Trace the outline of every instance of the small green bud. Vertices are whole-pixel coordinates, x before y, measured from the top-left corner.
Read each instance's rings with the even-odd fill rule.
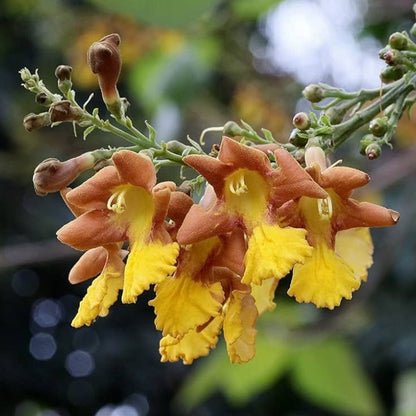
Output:
[[[25,116],[23,120],[23,124],[25,129],[29,132],[36,130],[49,125],[51,124],[50,115],[47,111],[42,113],[38,114],[31,113]]]
[[[25,67],[20,70],[19,73],[23,82],[25,82],[25,83],[30,80],[32,76],[28,68]]]
[[[179,155],[186,150],[188,146],[181,142],[176,140],[169,140],[166,145],[166,149],[171,152]]]
[[[381,137],[386,133],[388,125],[387,123],[387,119],[384,117],[380,117],[372,120],[369,125],[369,129],[372,134],[377,137]]]
[[[345,115],[345,110],[337,107],[330,107],[329,109],[325,111],[325,113],[329,119],[330,123],[334,125],[341,123]]]
[[[305,162],[305,149],[299,149],[295,152],[294,156],[297,162],[301,164],[304,164]]]
[[[378,54],[380,59],[385,59],[383,58],[386,53],[391,50],[390,46],[386,45],[388,46],[386,46],[379,50]]]
[[[402,50],[406,49],[408,45],[408,39],[404,34],[399,32],[394,32],[396,33],[391,34],[389,38],[389,44],[393,49]]]
[[[309,128],[311,124],[309,116],[304,112],[300,112],[294,115],[292,122],[295,128],[299,129],[300,130],[305,130]]]
[[[360,141],[360,154],[364,155],[365,157],[366,153],[366,150],[369,145],[373,144],[376,139],[374,135],[372,134],[366,134]]]
[[[381,155],[381,149],[380,145],[376,143],[371,143],[373,144],[369,144],[365,150],[365,153],[367,157],[369,160],[373,160],[377,158]]]
[[[240,136],[242,134],[243,130],[236,122],[233,121],[229,121],[225,123],[223,127],[223,134],[230,137]]]
[[[414,23],[412,27],[409,32],[410,32],[410,34],[414,37],[416,37],[416,23]]]
[[[321,101],[324,97],[324,90],[319,85],[315,84],[310,84],[304,89],[302,93],[305,98],[309,101],[313,103],[316,103]]]
[[[302,147],[305,146],[308,140],[309,139],[300,136],[300,135],[298,134],[303,132],[299,129],[293,129],[289,137],[289,142],[293,145],[298,147]]]
[[[408,70],[407,66],[401,65],[398,65],[394,66],[389,66],[384,69],[380,74],[380,78],[382,82],[387,84],[393,81],[400,79]]]

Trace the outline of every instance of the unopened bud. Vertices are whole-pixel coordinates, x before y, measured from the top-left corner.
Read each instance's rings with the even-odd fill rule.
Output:
[[[309,116],[304,112],[300,112],[294,115],[292,122],[295,128],[299,129],[300,130],[305,130],[309,128],[311,124]]]
[[[240,136],[242,134],[243,130],[236,122],[232,121],[229,121],[225,123],[223,127],[223,133],[225,136],[232,137]]]
[[[376,139],[374,135],[372,134],[366,134],[360,141],[360,154],[364,155],[365,157],[366,153],[366,150],[369,145],[374,143]]]
[[[398,65],[394,66],[389,66],[384,69],[380,74],[380,78],[382,82],[387,84],[393,81],[400,79],[408,70],[407,66],[401,65]]]
[[[172,141],[168,141],[166,145],[166,149],[171,152],[176,154],[180,154],[187,149],[187,146],[183,143],[176,140],[170,140]]]
[[[97,74],[100,87],[103,99],[108,109],[117,117],[122,117],[122,106],[117,88],[117,84],[121,69],[121,57],[119,49],[120,40],[120,36],[114,33],[106,36],[91,45],[87,54],[88,63],[93,73]]]
[[[391,34],[389,38],[389,44],[393,49],[402,50],[406,49],[408,45],[408,41],[409,39],[402,33],[396,32],[392,34]]]
[[[320,101],[324,98],[324,93],[323,88],[316,84],[310,84],[304,89],[302,93],[305,98],[309,101],[313,103],[319,102]]]
[[[305,150],[303,149],[299,149],[295,152],[294,156],[297,162],[301,164],[304,164],[305,162]]]
[[[53,100],[52,100],[51,96],[49,96],[44,92],[39,92],[41,93],[37,93],[35,97],[35,102],[46,107],[48,107],[52,104]]]
[[[326,169],[328,165],[325,153],[321,147],[313,146],[311,146],[306,149],[305,154],[305,162],[307,167],[312,166],[317,163],[320,167],[322,171]]]
[[[93,167],[95,162],[95,159],[91,152],[89,152],[63,162],[62,162],[54,158],[47,159],[38,165],[34,172],[33,179],[34,187],[36,194],[43,196],[49,193],[59,191],[69,185],[84,171]]]
[[[67,65],[60,65],[56,68],[55,73],[55,75],[58,81],[58,87],[63,94],[66,95],[71,90],[72,86],[71,75],[72,71],[72,67]]]
[[[325,114],[328,118],[331,124],[334,125],[341,123],[344,117],[346,112],[344,109],[336,107],[331,107],[325,111]]]
[[[51,105],[49,110],[51,122],[76,121],[80,120],[82,117],[82,111],[79,109],[71,105],[70,101],[66,100],[62,100],[54,103]]]
[[[369,127],[370,132],[374,135],[374,136],[379,137],[383,136],[386,132],[388,127],[386,118],[382,117],[381,117],[374,119],[370,122]]]
[[[369,160],[373,160],[377,158],[381,155],[381,146],[376,143],[371,143],[373,144],[369,144],[365,150],[365,153],[367,157]]]
[[[23,120],[23,124],[25,129],[29,132],[39,129],[43,127],[48,126],[51,124],[50,114],[47,112],[42,112],[44,113],[37,114],[31,113],[25,116]]]
[[[289,138],[289,142],[293,145],[297,147],[301,147],[305,146],[308,140],[308,138],[306,137],[302,137],[302,133],[302,131],[298,129],[294,129],[290,134]],[[303,133],[303,134],[307,134],[305,133]]]

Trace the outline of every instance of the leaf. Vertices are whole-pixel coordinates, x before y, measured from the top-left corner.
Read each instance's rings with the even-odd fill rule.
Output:
[[[117,0],[88,0],[92,3],[105,11],[128,16],[137,19],[138,21],[169,28],[185,28],[212,10],[219,0],[159,0],[125,0],[121,1]]]
[[[188,411],[201,403],[216,391],[222,391],[231,403],[235,405],[242,405],[250,401],[253,396],[266,389],[276,380],[281,377],[290,365],[292,355],[289,347],[283,340],[257,336],[256,349],[256,357],[246,364],[231,364],[224,345],[219,345],[215,351],[197,367],[187,380],[178,394],[175,401],[180,409]]]
[[[271,142],[275,142],[275,140],[271,131],[267,129],[263,128],[261,130],[264,136],[267,140]]]
[[[86,139],[90,133],[91,133],[95,130],[95,126],[89,126],[88,128],[84,130],[83,136],[83,140],[87,140]]]
[[[378,397],[371,382],[363,370],[352,348],[345,341],[333,339],[324,339],[305,346],[299,349],[294,357],[292,377],[295,388],[308,400],[324,408],[349,416],[377,416],[383,413]]]

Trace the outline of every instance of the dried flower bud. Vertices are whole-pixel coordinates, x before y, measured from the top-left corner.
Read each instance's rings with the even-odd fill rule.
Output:
[[[321,101],[324,97],[324,92],[322,88],[318,85],[314,84],[310,84],[302,92],[304,97],[309,101],[313,103],[315,103]]]
[[[39,92],[41,93],[37,93],[35,97],[35,102],[46,107],[49,107],[53,102],[52,98],[49,96],[44,92]]]
[[[81,155],[75,158],[62,162],[54,158],[48,158],[38,165],[34,171],[33,180],[34,187],[36,194],[43,196],[49,193],[59,191],[70,184],[84,171],[93,167],[95,163],[95,159],[92,153],[88,152]]]
[[[386,133],[388,125],[387,124],[387,119],[384,117],[380,117],[372,120],[369,125],[369,129],[372,134],[377,137],[381,137],[382,136]]]
[[[103,99],[109,110],[116,116],[121,116],[122,106],[117,88],[117,84],[121,69],[121,57],[119,49],[120,40],[120,36],[114,33],[106,36],[91,45],[87,54],[88,63],[93,73],[97,74],[100,87]]]
[[[373,144],[369,144],[365,150],[365,153],[367,157],[369,160],[373,160],[377,158],[381,155],[381,149],[380,145],[376,143],[371,143]]]
[[[72,106],[68,100],[61,100],[63,101],[56,102],[51,105],[49,110],[51,122],[76,121],[80,120],[82,117],[82,111],[77,108]]]
[[[311,124],[309,116],[304,112],[300,112],[294,115],[292,122],[295,128],[302,130],[305,130],[309,128]]]
[[[62,93],[66,95],[71,90],[72,86],[71,75],[72,71],[72,67],[67,65],[60,65],[56,68],[55,73],[55,75],[58,80],[58,87]]]
[[[25,129],[29,132],[39,129],[43,127],[48,126],[51,124],[50,114],[47,112],[42,112],[44,113],[37,114],[31,113],[25,116],[23,120],[23,124]]]
[[[243,130],[236,122],[232,121],[229,121],[225,123],[223,127],[223,133],[225,136],[232,137],[240,136],[241,135]]]
[[[392,34],[391,34],[389,38],[389,44],[393,49],[402,50],[406,49],[407,48],[409,39],[402,33],[396,32]]]

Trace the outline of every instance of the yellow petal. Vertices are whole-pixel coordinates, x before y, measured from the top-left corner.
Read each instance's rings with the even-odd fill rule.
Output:
[[[224,331],[224,335],[227,345],[228,354],[232,363],[239,363],[246,362],[253,358],[255,354],[255,344],[256,330],[254,326],[257,320],[258,314],[255,304],[254,298],[250,295],[241,291],[232,291],[232,292],[226,307],[223,327]]]
[[[275,290],[278,284],[278,279],[274,278],[270,278],[262,281],[263,282],[259,285],[252,284],[251,289],[251,294],[255,300],[255,302],[259,316],[268,309],[270,311],[274,309],[276,305],[273,300],[275,296]]]
[[[210,350],[215,347],[218,341],[218,335],[221,329],[223,319],[222,315],[218,315],[212,322],[200,331],[196,329],[191,330],[182,337],[175,338],[170,335],[167,335],[161,339],[159,351],[161,355],[161,361],[164,362],[168,361],[173,362],[177,361],[181,359],[184,364],[192,364],[193,360],[202,356],[208,355]]]
[[[126,264],[124,284],[122,298],[122,303],[133,303],[137,300],[137,296],[141,294],[144,290],[148,290],[151,284],[161,283],[167,276],[172,275],[176,269],[175,263],[179,252],[179,245],[176,243],[165,244],[153,242],[148,244],[136,243],[134,242]]]
[[[295,297],[298,302],[311,302],[320,307],[325,307],[332,309],[340,304],[342,298],[351,299],[353,291],[359,288],[360,283],[354,276],[353,270],[331,249],[323,242],[319,242],[313,252],[312,257],[308,258],[303,265],[296,265],[293,270],[293,275],[288,294]]]
[[[118,295],[118,291],[122,289],[123,285],[123,275],[118,272],[111,271],[111,269],[104,269],[103,273],[98,276],[89,287],[86,294],[80,304],[78,312],[71,324],[74,327],[80,327],[84,325],[88,326],[99,316],[103,317],[108,315],[110,306],[117,300]]]
[[[183,275],[167,279],[156,286],[156,297],[148,303],[154,307],[156,316],[155,325],[158,330],[162,330],[164,336],[168,334],[174,337],[182,336],[189,331],[208,322],[213,317],[218,316],[221,312],[224,295],[220,281],[213,284],[206,284],[199,281],[194,281],[190,276]]]
[[[363,280],[366,281],[367,277],[367,271],[373,262],[373,246],[369,228],[362,227],[364,228],[356,228],[340,231],[336,234],[335,245],[335,251],[353,270],[355,276],[359,281]]]
[[[241,282],[247,284],[260,284],[263,280],[268,279],[273,277],[279,279],[285,276],[292,268],[297,263],[303,263],[306,257],[311,255],[312,249],[307,242],[305,238],[306,230],[298,228],[292,228],[290,227],[282,228],[277,225],[269,225],[263,224],[254,228],[253,233],[249,239],[245,261],[246,269]]]

